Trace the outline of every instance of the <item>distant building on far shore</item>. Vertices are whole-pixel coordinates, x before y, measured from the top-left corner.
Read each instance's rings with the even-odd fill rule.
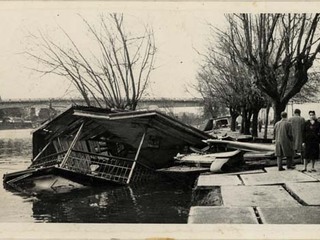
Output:
[[[316,112],[316,116],[319,117],[320,117],[320,102],[300,103],[298,103],[290,102],[287,106],[285,110],[288,114],[288,117],[290,117],[294,115],[294,109],[298,108],[299,109],[301,110],[301,116],[305,118],[306,119],[308,119],[308,113],[310,110],[314,110]],[[266,113],[266,109],[264,108],[262,109],[261,109],[259,113],[259,117],[265,122]],[[274,112],[272,107],[271,106],[269,113],[269,124],[272,123],[272,122],[274,118]]]

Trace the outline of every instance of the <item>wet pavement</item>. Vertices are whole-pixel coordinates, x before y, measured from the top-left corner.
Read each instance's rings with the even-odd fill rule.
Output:
[[[207,194],[202,194],[202,199],[197,199],[199,202],[194,202],[189,214],[188,223],[208,223],[223,224],[227,223],[256,224],[320,224],[320,184],[319,177],[320,167],[318,161],[316,164],[316,172],[299,172],[304,167],[298,164],[296,170],[277,171],[277,167],[269,167],[259,170],[234,173],[231,178],[230,174],[204,174],[200,175],[196,188],[198,194],[202,191],[207,193],[210,188],[215,189],[219,188],[220,196],[220,203],[217,207],[216,201],[211,207]],[[209,204],[203,205],[203,199]]]

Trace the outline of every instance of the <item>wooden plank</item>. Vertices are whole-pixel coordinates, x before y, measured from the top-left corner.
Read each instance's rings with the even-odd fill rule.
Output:
[[[219,158],[215,159],[211,164],[210,167],[210,172],[215,173],[223,172],[222,171],[223,166],[229,162],[230,160],[230,158]]]
[[[137,152],[135,156],[134,161],[132,166],[127,180],[127,184],[129,184],[131,180],[132,175],[136,165],[140,152],[142,145],[144,142],[144,141],[146,134],[147,130],[146,128],[145,132],[144,132],[139,145]]]
[[[209,163],[213,162],[214,159],[219,158],[229,158],[236,155],[240,153],[240,150],[236,150],[234,151],[224,152],[205,154],[198,154],[194,153],[186,155],[182,155],[181,157],[177,156],[176,158],[179,162],[180,161],[188,163]]]
[[[48,142],[45,146],[37,155],[33,160],[32,158],[32,162],[37,160],[41,155],[48,147],[52,142],[51,140],[50,142]]]
[[[245,150],[248,151],[266,151],[270,152],[275,151],[275,145],[273,144],[263,144],[249,143],[233,141],[222,140],[212,139],[208,139],[203,141],[209,144],[226,144],[228,148],[239,149]]]
[[[63,159],[61,164],[61,168],[64,168],[67,161],[71,153],[71,152],[79,137],[82,129],[84,125],[84,123],[82,123],[78,130],[78,131],[72,142],[69,147],[67,152]]]
[[[188,166],[174,166],[167,168],[162,168],[155,171],[161,172],[176,173],[183,173],[204,172],[209,171],[209,168],[198,167]]]
[[[265,151],[263,152],[246,152],[244,155],[245,160],[247,161],[254,160],[252,161],[257,160],[261,160],[259,159],[263,160],[268,159],[275,158],[275,153],[273,151],[269,152],[265,152]]]
[[[142,113],[138,114],[133,114],[127,113],[127,115],[123,116],[117,116],[109,114],[108,115],[106,114],[102,115],[94,113],[85,112],[81,112],[76,110],[73,115],[76,116],[86,117],[91,118],[109,120],[117,120],[126,119],[131,118],[129,119],[136,118],[149,116],[153,116],[157,114],[153,112]]]
[[[10,180],[5,183],[10,184],[11,184],[24,179],[32,175],[32,173],[27,173],[25,174]]]

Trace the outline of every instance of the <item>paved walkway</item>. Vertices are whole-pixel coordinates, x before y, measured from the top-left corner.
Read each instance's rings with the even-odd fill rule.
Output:
[[[296,170],[288,170],[279,172],[276,167],[269,167],[259,170],[240,172],[236,173],[214,174],[201,174],[198,179],[194,192],[199,197],[194,197],[193,205],[190,210],[189,214],[188,223],[197,223],[224,224],[228,223],[243,224],[320,224],[320,163],[316,162],[316,168],[317,172],[300,172],[302,165],[297,165]],[[220,198],[220,200],[210,201],[211,197]],[[212,193],[214,189],[215,197]]]

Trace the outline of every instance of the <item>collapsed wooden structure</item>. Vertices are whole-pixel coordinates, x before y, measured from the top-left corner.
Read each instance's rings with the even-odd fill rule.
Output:
[[[206,148],[194,151],[194,153],[190,154],[178,154],[175,158],[177,163],[182,164],[189,166],[199,166],[199,171],[203,171],[203,168],[207,168],[208,171],[215,172],[223,172],[227,168],[241,165],[245,163],[244,158],[244,153],[248,152],[257,153],[263,158],[269,158],[274,156],[275,146],[274,144],[267,144],[255,143],[241,142],[233,140],[215,139],[202,140],[209,145]]]
[[[154,170],[170,166],[174,161],[173,157],[178,153],[190,147],[203,147],[203,140],[211,137],[205,133],[178,121],[166,115],[156,111],[125,111],[119,112],[112,110],[80,106],[73,106],[52,120],[45,123],[33,132],[33,159],[30,167],[26,170],[4,175],[4,183],[15,183],[23,180],[50,174],[61,176],[86,184],[92,184],[97,182],[123,184],[129,184],[143,179],[147,179],[154,174]]]

